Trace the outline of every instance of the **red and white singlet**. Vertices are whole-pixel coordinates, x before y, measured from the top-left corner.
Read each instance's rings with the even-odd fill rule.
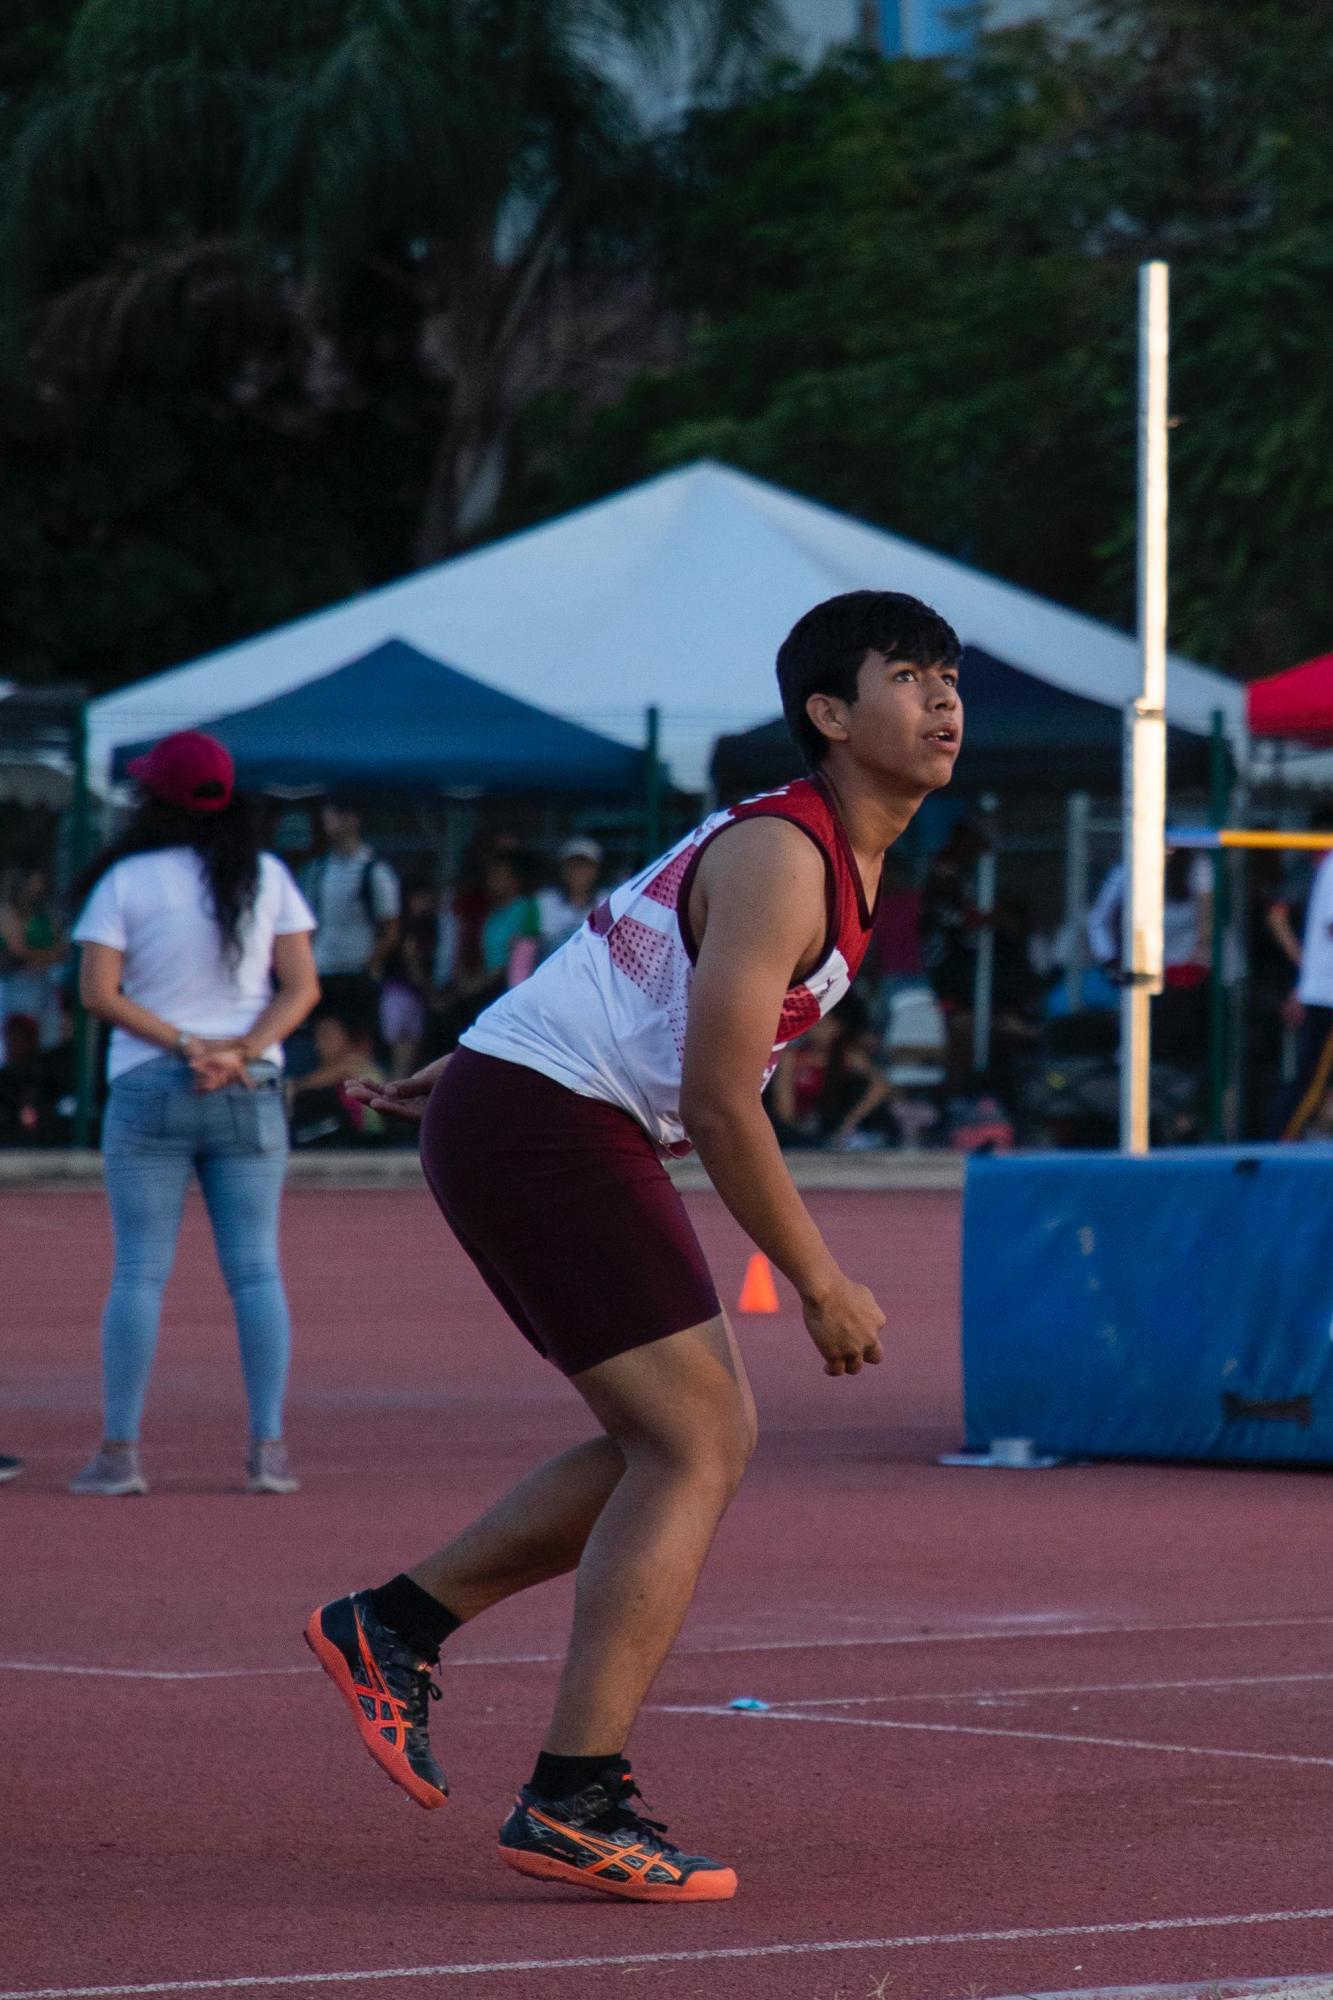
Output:
[[[863,959],[874,921],[851,847],[831,796],[818,778],[806,778],[714,814],[596,907],[583,927],[529,978],[493,1003],[461,1038],[461,1046],[538,1071],[575,1092],[614,1104],[637,1119],[664,1154],[676,1156],[690,1151],[679,1108],[688,1005],[695,953],[687,916],[688,896],[697,862],[712,838],[745,818],[774,817],[789,820],[812,837],[825,859],[828,921],[820,965],[786,994],[763,1082],[769,1081],[782,1046],[797,1038],[843,998]]]

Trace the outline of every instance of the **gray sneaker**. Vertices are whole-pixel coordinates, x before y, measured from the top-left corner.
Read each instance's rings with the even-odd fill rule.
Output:
[[[149,1488],[141,1466],[138,1447],[134,1444],[104,1444],[70,1484],[69,1491],[74,1494],[116,1497],[148,1494]]]
[[[293,1475],[284,1441],[279,1440],[251,1441],[247,1457],[247,1491],[251,1494],[290,1494],[299,1490],[299,1480]]]

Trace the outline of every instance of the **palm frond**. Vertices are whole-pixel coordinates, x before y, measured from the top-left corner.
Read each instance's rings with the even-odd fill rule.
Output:
[[[102,270],[120,242],[193,235],[206,240],[238,225],[238,196],[258,114],[270,94],[267,85],[242,73],[217,74],[187,63],[162,67],[135,77],[120,76],[49,99],[31,118],[17,144],[11,166],[7,229],[19,284],[29,297],[46,297]]]
[[[238,364],[266,320],[278,325],[277,311],[266,309],[259,247],[246,238],[236,236],[123,248],[107,268],[67,289],[36,318],[29,356],[34,374],[46,381],[78,386],[80,393],[96,395],[109,383],[144,374],[157,382],[179,370],[196,372],[203,348],[210,360]]]
[[[261,74],[313,59],[337,41],[364,9],[364,0],[221,0],[85,0],[68,41],[67,66],[75,84],[90,85],[113,75],[133,75],[162,65],[190,61],[220,69],[247,69]]]

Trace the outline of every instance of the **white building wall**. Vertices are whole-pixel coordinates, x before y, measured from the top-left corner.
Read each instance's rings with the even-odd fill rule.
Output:
[[[792,51],[802,61],[816,63],[830,47],[849,44],[864,37],[867,21],[873,26],[879,5],[866,6],[862,0],[785,0],[784,8]]]

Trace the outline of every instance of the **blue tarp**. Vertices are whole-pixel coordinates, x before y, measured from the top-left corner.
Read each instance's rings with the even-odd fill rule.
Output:
[[[224,741],[236,760],[238,782],[251,789],[267,786],[430,792],[469,790],[506,794],[541,792],[636,793],[644,782],[644,754],[466,676],[400,640],[390,640],[357,659],[271,700],[198,724]],[[117,777],[146,744],[119,747],[113,765]]]
[[[983,1450],[995,1437],[1029,1437],[1044,1451],[1078,1457],[1333,1465],[1333,1274],[1324,1219],[1332,1158],[1325,1146],[1175,1149],[1143,1158],[1071,1153],[969,1161],[964,1207],[963,1340],[965,1418],[968,1445]]]

